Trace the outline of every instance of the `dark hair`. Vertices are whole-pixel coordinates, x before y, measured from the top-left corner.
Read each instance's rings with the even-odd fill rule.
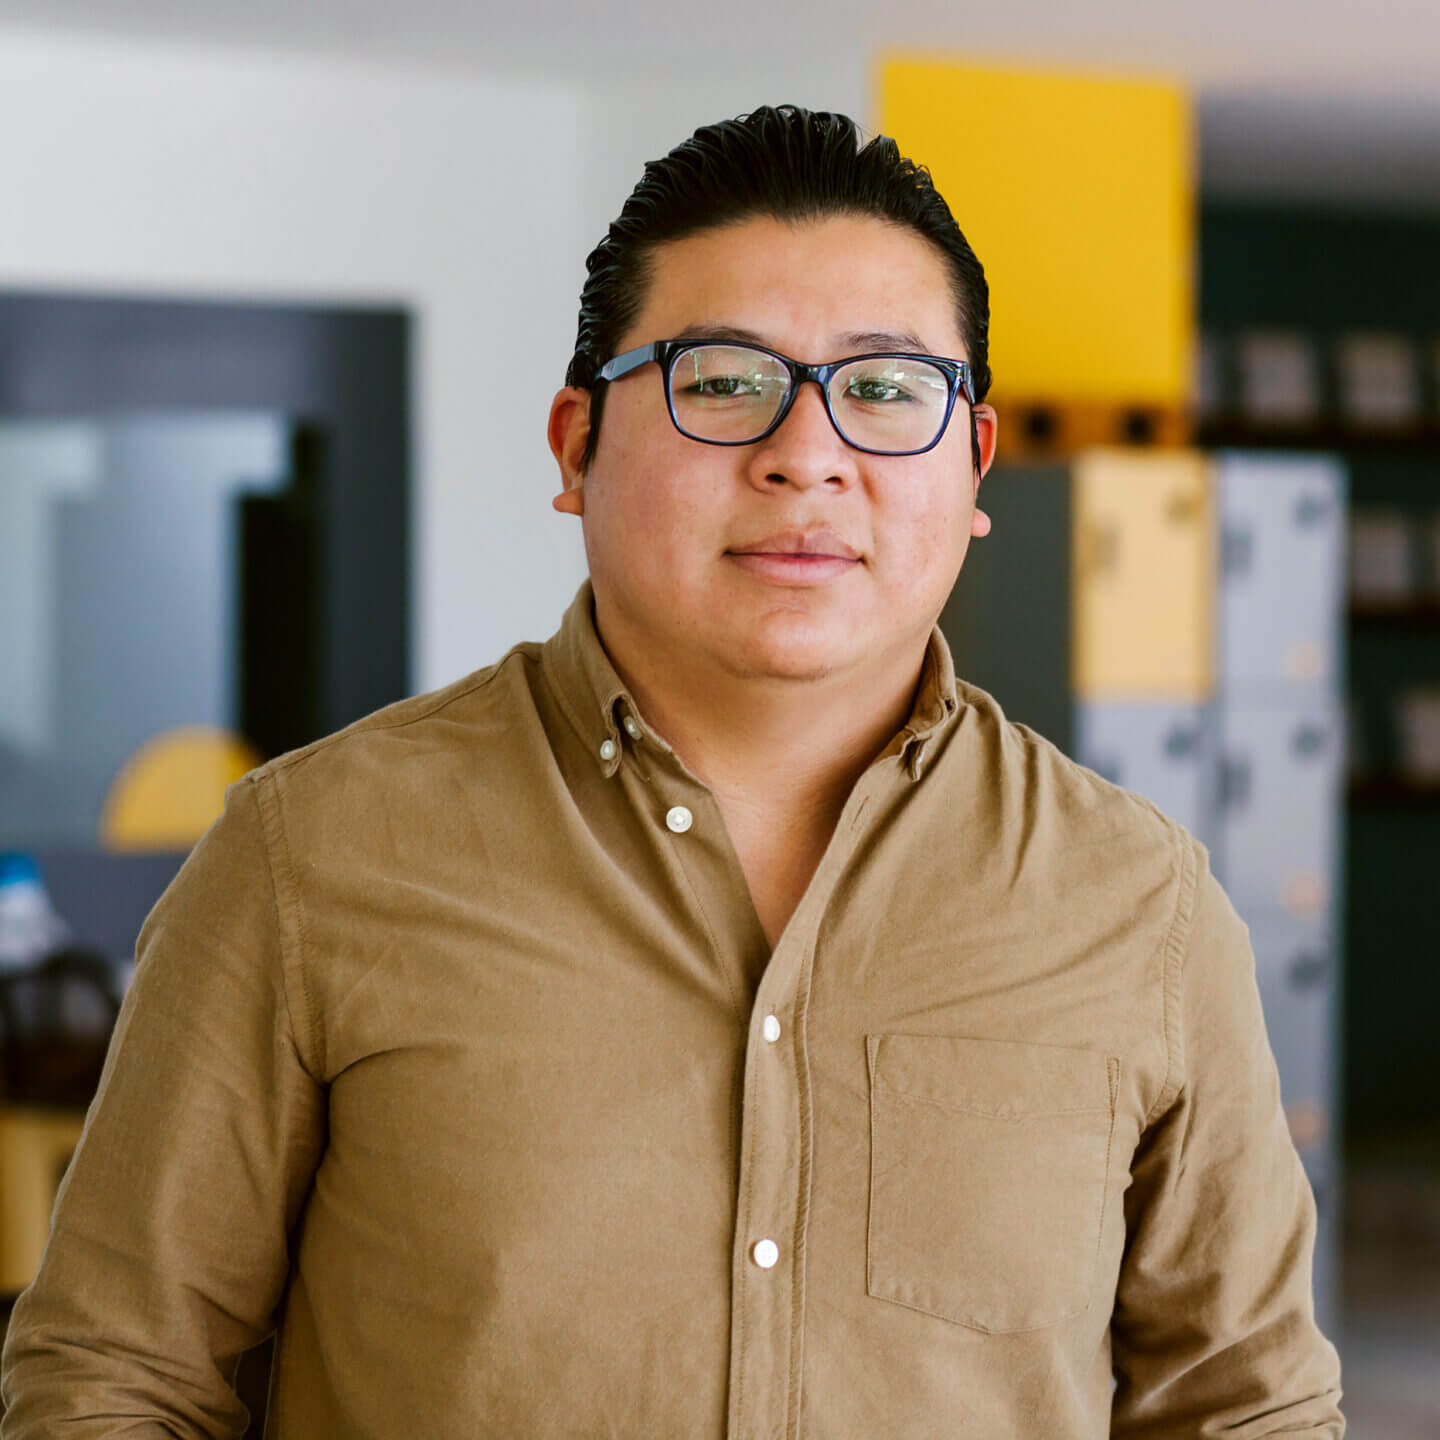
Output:
[[[700,129],[660,160],[650,161],[605,237],[588,256],[575,349],[565,383],[593,390],[590,431],[581,466],[587,468],[595,453],[606,387],[594,374],[610,359],[643,303],[655,247],[694,233],[759,216],[795,221],[847,214],[869,215],[910,227],[936,247],[948,265],[955,304],[978,399],[984,399],[992,383],[988,359],[989,289],[982,267],[925,167],[902,156],[893,138],[878,136],[861,146],[859,126],[846,115],[786,106],[768,107]]]

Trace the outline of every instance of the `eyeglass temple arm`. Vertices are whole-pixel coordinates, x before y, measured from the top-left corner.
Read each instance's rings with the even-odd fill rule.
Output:
[[[665,342],[652,342],[615,356],[596,372],[595,380],[608,382],[622,377],[652,360],[658,360]]]

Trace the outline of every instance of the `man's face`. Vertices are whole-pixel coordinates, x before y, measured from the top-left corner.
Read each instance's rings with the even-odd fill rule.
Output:
[[[868,455],[849,446],[831,427],[818,386],[805,383],[782,425],[763,441],[731,448],[703,444],[678,433],[667,414],[660,369],[652,363],[609,385],[596,454],[579,490],[573,488],[585,407],[557,396],[550,436],[566,478],[567,496],[556,505],[583,513],[586,549],[602,628],[659,655],[686,656],[687,671],[705,663],[735,677],[810,680],[880,667],[920,650],[944,604],[974,533],[983,534],[963,393],[938,446],[924,454],[899,457]],[[799,360],[818,363],[872,350],[915,350],[966,360],[944,260],[918,233],[874,218],[843,216],[796,224],[761,217],[668,243],[657,250],[645,304],[617,351],[706,329],[732,330]],[[988,466],[994,447],[993,411],[977,407],[983,465]],[[838,559],[793,559],[796,534],[808,536]]]

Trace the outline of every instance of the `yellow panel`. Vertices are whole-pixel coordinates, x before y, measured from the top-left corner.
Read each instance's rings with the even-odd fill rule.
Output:
[[[1199,453],[1096,450],[1078,456],[1073,473],[1072,572],[1072,682],[1077,698],[1112,700],[1139,699],[1208,700],[1213,692],[1216,543],[1212,462]]]
[[[111,786],[101,819],[101,844],[110,851],[178,850],[191,847],[223,810],[225,789],[263,761],[240,737],[217,728],[199,726],[178,728],[148,741],[126,764]]]
[[[84,1113],[0,1106],[0,1292],[15,1294],[32,1281],[49,1235],[50,1220],[58,1186],[83,1130]]]
[[[983,265],[991,288],[991,361],[997,397],[1176,404],[1189,401],[1194,321],[1194,202],[1193,115],[1188,95],[1177,84],[892,57],[879,68],[879,128],[930,171]]]

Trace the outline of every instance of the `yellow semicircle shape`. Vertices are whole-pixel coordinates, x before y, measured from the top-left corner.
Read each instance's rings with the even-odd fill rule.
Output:
[[[243,738],[219,727],[189,726],[165,732],[148,741],[125,763],[109,789],[100,823],[100,843],[105,850],[135,852],[184,850],[192,846],[223,811],[225,790],[264,760]]]

